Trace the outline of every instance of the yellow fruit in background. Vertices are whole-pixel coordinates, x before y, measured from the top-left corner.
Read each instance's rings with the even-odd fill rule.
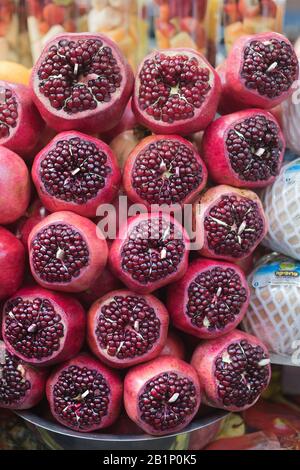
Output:
[[[27,68],[20,64],[14,62],[4,61],[0,61],[0,80],[27,85],[29,84],[30,73],[30,69]]]
[[[179,33],[170,40],[170,44],[172,48],[178,48],[183,47],[195,49],[197,50],[197,46],[189,34],[185,32],[180,32],[182,33]]]

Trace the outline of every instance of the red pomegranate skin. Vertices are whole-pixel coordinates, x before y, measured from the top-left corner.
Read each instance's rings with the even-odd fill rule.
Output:
[[[62,211],[51,214],[34,227],[29,236],[28,243],[29,259],[32,274],[38,284],[45,288],[68,292],[81,292],[90,288],[96,276],[100,275],[104,268],[107,262],[108,250],[107,244],[101,231],[97,228],[95,224],[88,219],[67,211]],[[45,230],[51,226],[56,226],[58,225],[67,225],[74,231],[79,234],[86,245],[89,253],[89,257],[87,265],[82,268],[78,277],[72,277],[71,282],[51,282],[42,279],[39,273],[35,270],[33,260],[33,244],[36,238]]]
[[[92,218],[96,216],[98,207],[102,204],[110,203],[116,196],[120,187],[121,177],[121,173],[118,166],[116,158],[108,145],[98,139],[76,131],[69,131],[60,133],[54,137],[48,145],[43,149],[39,153],[35,158],[32,168],[32,178],[40,199],[49,212],[66,211],[70,211],[86,217]],[[60,197],[56,194],[52,194],[47,188],[41,174],[43,162],[49,158],[49,152],[55,151],[57,144],[62,141],[70,141],[73,139],[79,139],[90,145],[94,145],[100,151],[104,153],[107,159],[105,164],[110,172],[106,175],[104,187],[98,190],[95,196],[82,203],[77,202],[73,200],[66,200]],[[64,167],[56,173],[61,176],[65,175],[65,182],[72,176],[74,171],[81,167],[81,165],[77,167],[77,162],[74,162],[74,170],[69,173],[64,173],[68,170]],[[87,168],[85,168],[84,173],[87,173]]]
[[[48,373],[47,369],[38,369],[30,365],[15,357],[11,360],[7,360],[9,354],[3,341],[0,341],[0,356],[1,360],[0,365],[0,408],[16,410],[22,410],[31,408],[35,406],[40,402],[44,395],[45,390],[46,380]],[[18,389],[23,388],[23,393],[20,393],[21,397],[11,396],[16,390],[18,384]],[[9,372],[7,376],[4,371],[5,367],[9,367]],[[12,398],[10,399],[5,398],[4,393]],[[4,376],[4,382],[1,381]]]
[[[174,325],[178,329],[202,339],[212,339],[217,338],[233,330],[242,320],[247,310],[249,303],[250,293],[247,281],[244,273],[238,266],[230,263],[202,258],[191,262],[185,275],[180,280],[168,287],[167,307]],[[228,269],[234,271],[231,278],[236,275],[238,284],[233,287],[226,274]],[[191,319],[201,314],[205,317],[201,325],[194,324]],[[212,314],[212,320],[217,322],[213,327],[204,323],[205,318],[209,321],[208,314]],[[210,276],[203,280],[204,286],[198,284],[197,276]],[[219,274],[222,279],[213,278],[216,269],[222,270]],[[196,287],[202,288],[203,293],[198,290],[198,294],[190,295],[190,289],[193,293]],[[230,309],[230,318],[224,320],[223,325],[220,317],[223,318]],[[236,305],[238,303],[237,296],[242,296],[240,304]],[[195,314],[191,317],[189,314],[189,308]],[[211,288],[214,282],[216,283],[213,290]],[[229,291],[235,288],[234,293]],[[244,288],[244,294],[240,291]],[[230,307],[226,304],[230,301]],[[199,304],[201,300],[204,304]]]
[[[172,356],[182,360],[186,359],[185,358],[185,348],[183,340],[180,338],[178,334],[170,330],[167,336],[166,342],[160,354],[160,356]]]
[[[46,383],[46,394],[52,415],[59,423],[76,431],[85,432],[89,432],[111,426],[117,419],[120,413],[122,403],[123,387],[122,381],[116,372],[112,370],[90,355],[86,353],[82,353],[70,360],[57,366],[52,372]],[[97,371],[104,379],[109,389],[109,401],[107,409],[107,414],[102,418],[100,423],[91,423],[87,426],[80,426],[80,419],[78,419],[78,425],[74,426],[66,421],[57,411],[55,406],[54,393],[55,386],[62,374],[71,367],[76,367],[80,369],[91,370]],[[76,406],[79,404],[83,406],[85,405],[85,401],[79,400],[69,395],[69,391],[67,388],[65,400],[67,405],[67,399]],[[72,387],[72,390],[76,389],[76,384],[74,387],[74,380],[71,379],[69,383]],[[62,399],[64,396],[62,393]],[[91,405],[93,408],[93,403]]]
[[[253,336],[238,330],[234,330],[219,338],[205,341],[197,346],[193,354],[191,362],[192,366],[196,369],[200,382],[202,392],[202,396],[204,403],[210,406],[231,411],[240,411],[245,410],[254,405],[268,385],[271,377],[271,370],[268,350],[260,340]],[[241,346],[244,340],[254,348],[259,347],[263,353],[264,366],[259,366],[257,360],[252,357],[250,363],[248,357],[241,366],[241,354],[239,356],[240,362],[236,362],[234,366],[235,377],[230,381],[233,370],[225,370],[225,365],[231,364],[232,360],[227,349],[236,344],[240,345],[240,350],[245,357],[244,349]],[[247,366],[253,374],[252,379],[259,380],[258,369],[264,367],[265,376],[262,385],[260,382],[260,390],[255,393],[253,397],[247,397],[245,382],[249,376]],[[223,403],[226,396],[226,388],[230,387],[234,402],[227,404]],[[221,383],[222,377],[217,378],[216,374],[221,374],[226,382],[226,387]],[[238,398],[233,394],[239,390],[238,386],[242,387],[241,394]],[[220,396],[218,389],[219,384],[223,386],[220,388],[222,396]],[[251,390],[251,384],[248,383],[247,391]],[[220,370],[216,369],[220,360]],[[237,404],[235,400],[240,400],[242,403]],[[256,371],[252,371],[256,364]],[[249,398],[254,398],[251,402]],[[221,370],[224,371],[222,375]],[[226,379],[224,375],[227,374]]]
[[[199,408],[201,399],[200,396],[200,386],[196,371],[191,365],[177,358],[170,356],[163,356],[155,359],[144,364],[141,364],[130,369],[125,378],[124,385],[124,403],[127,414],[132,420],[148,434],[159,436],[170,434],[174,434],[185,428],[192,420],[196,414]],[[185,417],[182,422],[169,429],[155,429],[154,426],[142,419],[139,405],[141,397],[149,382],[156,379],[162,374],[169,374],[174,372],[180,378],[186,378],[192,382],[195,388],[194,405],[192,413]],[[158,400],[153,406],[160,406]],[[166,407],[169,401],[163,405]],[[157,395],[159,399],[162,395]],[[160,413],[160,417],[163,415]],[[169,411],[165,408],[167,412]]]
[[[108,267],[105,267],[101,274],[95,279],[90,288],[83,292],[77,294],[77,297],[79,300],[86,308],[90,308],[94,302],[102,297],[108,293],[112,291],[120,289],[123,287],[121,282],[112,274]]]
[[[139,123],[150,129],[153,133],[160,134],[177,134],[185,136],[197,132],[206,128],[208,124],[212,121],[215,115],[220,97],[221,89],[221,84],[219,76],[203,55],[192,49],[186,48],[177,48],[175,49],[166,49],[162,51],[155,51],[146,56],[141,64],[136,76],[132,101],[132,109]],[[179,119],[172,122],[166,122],[162,119],[156,120],[147,114],[141,107],[139,101],[141,82],[140,76],[145,64],[153,60],[158,62],[163,61],[166,56],[170,57],[180,55],[190,58],[195,58],[202,68],[207,68],[209,75],[208,83],[211,87],[200,106],[197,108],[194,107],[194,115],[183,119]],[[157,89],[158,96],[161,96],[162,89],[158,93]],[[159,54],[163,55],[163,59],[159,57]],[[147,85],[149,85],[149,81],[147,78]],[[166,90],[169,86],[168,80]],[[176,85],[178,87],[178,79]]]
[[[0,226],[0,300],[7,298],[11,295],[14,294],[21,285],[23,281],[25,265],[25,250],[21,242],[10,232],[4,228]]]
[[[10,353],[15,355],[25,362],[38,366],[47,366],[56,364],[65,361],[78,354],[82,347],[85,338],[86,320],[86,314],[79,302],[71,296],[64,294],[44,289],[38,286],[36,287],[26,287],[21,289],[12,297],[7,301],[3,308],[2,329],[2,335],[5,342],[6,346]],[[30,357],[19,350],[18,345],[22,340],[20,339],[16,345],[12,344],[10,335],[8,334],[6,322],[7,316],[7,306],[17,298],[21,298],[23,301],[32,303],[35,299],[39,299],[50,302],[54,309],[56,314],[61,315],[61,321],[64,327],[64,335],[60,340],[59,349],[52,352],[52,355],[40,358]],[[22,319],[23,328],[29,328]],[[40,332],[43,326],[40,324]],[[24,343],[25,341],[25,330],[24,332]]]
[[[135,128],[138,124],[136,117],[132,110],[132,103],[131,98],[127,104],[124,112],[120,120],[116,126],[112,129],[104,133],[100,133],[100,139],[108,143],[109,143],[115,138],[122,133]]]
[[[134,78],[132,70],[116,44],[103,34],[75,33],[57,35],[46,44],[41,54],[32,71],[30,85],[32,97],[41,115],[46,122],[48,126],[59,132],[70,130],[76,130],[90,134],[96,134],[108,131],[117,125],[120,117],[123,113],[128,102],[133,88]],[[122,81],[119,89],[113,93],[112,99],[106,101],[102,101],[100,107],[98,100],[96,109],[90,109],[72,114],[66,112],[62,109],[56,109],[51,106],[48,99],[43,96],[39,89],[40,81],[38,74],[41,67],[51,47],[58,45],[60,41],[76,42],[84,40],[101,41],[104,46],[110,48],[122,74]],[[79,81],[75,80],[74,73],[71,79],[73,83],[84,83],[90,75],[91,79],[95,78],[92,71],[88,76],[79,77]],[[75,67],[76,63],[76,59],[70,60],[70,58],[62,60],[67,68],[68,62]],[[82,62],[82,55],[79,54],[79,58]]]
[[[271,113],[258,109],[252,109],[230,114],[221,117],[209,125],[204,134],[203,145],[203,157],[208,169],[210,177],[218,184],[226,184],[240,188],[263,188],[273,183],[278,175],[280,171],[285,151],[285,139],[278,123]],[[255,153],[261,147],[265,150],[264,146],[267,146],[267,140],[263,141],[257,141],[257,148],[253,153],[249,155],[247,161],[252,160],[254,165],[258,164],[261,166],[256,171],[256,175],[251,178],[242,170],[240,175],[233,167],[229,155],[229,150],[227,144],[227,140],[230,132],[234,130],[236,125],[243,123],[248,119],[262,119],[274,126],[274,135],[278,142],[278,155],[269,162],[265,162],[264,156],[255,159]],[[248,145],[245,144],[245,139],[239,144],[246,145],[247,150],[255,141],[252,136],[248,141]],[[264,162],[269,171],[261,167]],[[270,151],[274,148],[271,143],[271,147],[267,147]]]
[[[133,278],[129,272],[125,271],[122,265],[122,251],[124,248],[125,243],[127,243],[131,233],[144,221],[150,221],[156,218],[164,219],[164,216],[157,213],[152,213],[150,214],[141,214],[128,219],[126,224],[120,227],[120,229],[116,239],[112,244],[109,255],[109,266],[115,276],[117,276],[127,287],[135,292],[142,294],[148,294],[172,282],[174,282],[184,275],[188,266],[188,254],[190,245],[190,241],[187,233],[183,227],[173,218],[168,216],[166,219],[168,226],[173,223],[175,229],[181,233],[183,247],[182,251],[183,253],[175,271],[163,277],[153,280],[149,280],[143,283]],[[135,260],[138,261],[138,256]]]
[[[0,133],[0,144],[28,159],[37,143],[43,130],[45,125],[32,100],[30,90],[28,86],[21,84],[16,84],[4,81],[0,81],[0,90],[6,90],[12,95],[9,100],[5,99],[5,93],[3,94],[4,102],[0,102],[0,117],[2,113],[1,107],[4,107],[3,111],[7,113],[11,111],[8,116],[4,115],[0,118],[2,122],[2,127],[6,129],[4,135]],[[10,103],[11,99],[15,102]]]
[[[5,225],[10,224],[18,220],[25,212],[29,204],[31,186],[29,173],[25,163],[17,154],[2,146],[0,146],[0,224]]]
[[[43,205],[39,199],[35,199],[33,203],[29,207],[24,216],[20,218],[17,224],[16,228],[15,233],[17,237],[22,243],[27,253],[28,251],[28,241],[29,235],[33,228],[47,216],[50,214]]]

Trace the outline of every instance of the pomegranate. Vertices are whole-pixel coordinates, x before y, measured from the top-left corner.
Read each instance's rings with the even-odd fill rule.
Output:
[[[25,262],[25,251],[21,242],[10,232],[4,228],[0,226],[0,301],[14,294],[21,285],[23,281]]]
[[[277,121],[270,113],[262,110],[254,109],[237,112],[221,117],[209,125],[205,132],[203,142],[203,156],[211,177],[217,184],[228,184],[235,187],[254,188],[261,188],[273,183],[280,171],[285,151],[285,140]]]
[[[27,156],[33,150],[37,143],[44,126],[43,122],[32,100],[29,87],[21,84],[15,84],[4,81],[0,81],[0,144],[23,156]]]
[[[56,290],[70,292],[80,292],[90,288],[96,276],[100,275],[106,264],[108,251],[107,244],[101,231],[90,220],[70,212],[63,211],[51,214],[34,227],[29,236],[28,247],[31,271],[36,281],[43,287]]]
[[[116,126],[112,129],[104,133],[100,133],[100,138],[106,142],[110,143],[112,140],[120,134],[129,130],[131,130],[135,128],[138,124],[135,116],[132,110],[132,103],[131,99],[130,99],[127,104],[124,112],[120,120]]]
[[[222,83],[222,96],[220,104],[221,111],[227,113],[244,109],[256,107],[266,109],[270,109],[276,106],[282,102],[293,93],[292,84],[298,79],[299,71],[299,67],[297,57],[293,47],[286,37],[280,34],[273,32],[267,32],[254,35],[243,36],[238,39],[233,46],[224,65],[219,70]]]
[[[16,221],[25,213],[30,200],[30,176],[26,164],[17,154],[2,146],[0,146],[0,224],[5,225],[10,224]]]
[[[231,261],[236,261],[248,257],[255,249],[267,233],[268,227],[263,208],[260,200],[254,192],[247,190],[242,190],[232,187],[224,185],[220,185],[210,189],[204,194],[194,206],[194,222],[198,246],[202,256]]]
[[[143,60],[137,73],[132,102],[133,110],[139,123],[144,125],[157,134],[172,134],[187,135],[206,128],[215,116],[221,90],[221,83],[218,75],[206,59],[199,53],[191,49],[177,48],[179,49],[167,49],[163,51],[154,51]]]
[[[237,330],[234,330],[219,338],[203,342],[196,349],[193,355],[191,363],[197,371],[202,389],[204,402],[210,406],[223,409],[230,411],[238,411],[247,409],[255,403],[266,388],[270,380],[271,372],[269,354],[264,344],[255,337]]]
[[[145,204],[149,209],[154,204],[162,205],[166,204],[168,207],[173,204],[178,204],[183,205],[194,201],[196,197],[202,190],[206,184],[207,180],[207,170],[199,154],[191,143],[179,136],[174,136],[162,135],[160,136],[151,136],[144,139],[136,146],[129,156],[124,167],[123,184],[125,190],[129,198],[132,202]]]
[[[246,434],[242,436],[236,437],[221,438],[209,444],[204,450],[209,451],[227,451],[234,450],[232,451],[250,450],[254,450],[259,451],[264,450],[282,450],[280,443],[276,435],[272,433],[257,432],[253,433]]]
[[[46,390],[47,397],[52,414],[56,420],[65,426],[77,431],[83,432],[87,432],[107,427],[113,424],[119,416],[122,400],[123,387],[119,376],[100,362],[87,354],[80,354],[74,358],[58,366],[52,373],[47,381]]]
[[[116,126],[120,117],[123,113],[132,91],[134,78],[132,70],[115,43],[102,34],[71,33],[58,35],[48,42],[33,69],[31,77],[31,86],[33,99],[41,114],[48,125],[58,131],[69,130],[77,130],[90,133],[104,132]]]
[[[124,402],[127,413],[130,418],[148,434],[157,435],[175,434],[186,427],[191,421],[197,412],[200,404],[200,389],[199,380],[193,367],[187,363],[177,358],[170,356],[163,356],[130,369],[125,378],[124,387]]]
[[[165,307],[158,299],[151,295],[140,295],[127,290],[118,290],[109,293],[94,303],[88,314],[88,344],[93,353],[101,360],[112,367],[123,369],[154,358],[160,354],[165,344],[168,332],[169,316]]]
[[[3,309],[2,328],[3,339],[10,353],[31,364],[38,366],[47,366],[67,360],[79,353],[84,341],[86,320],[84,310],[78,301],[70,296],[36,287],[27,287],[20,290],[6,302]]]
[[[184,276],[168,289],[167,307],[175,327],[185,332],[204,339],[216,338],[225,334],[232,330],[241,322],[248,308],[250,293],[245,275],[239,267],[233,264],[216,260],[198,259],[192,262]]]
[[[125,164],[130,154],[140,141],[143,138],[148,134],[139,128],[134,129],[125,131],[115,137],[110,143],[110,147],[114,153],[116,155],[119,167],[123,170]]]
[[[49,214],[49,213],[43,205],[39,199],[35,199],[26,212],[23,217],[20,218],[17,224],[15,232],[18,239],[22,242],[24,246],[26,251],[28,250],[28,241],[29,235],[33,228]]]
[[[185,348],[184,343],[177,333],[173,332],[174,331],[169,331],[165,344],[160,354],[160,356],[171,356],[184,360],[185,358]]]
[[[3,341],[0,341],[0,408],[17,409],[27,409],[34,406],[43,398],[47,374],[46,369],[38,370],[32,366],[25,363],[7,350]]]
[[[92,304],[109,292],[122,288],[122,284],[111,272],[106,266],[99,276],[94,279],[90,287],[85,291],[78,293],[77,296],[79,300],[85,307],[90,308]]]
[[[143,214],[130,218],[125,225],[120,228],[119,233],[116,239],[112,244],[109,256],[109,261],[112,272],[130,289],[136,292],[146,294],[177,280],[183,276],[188,266],[189,238],[184,228],[174,219],[166,214],[156,213]]]
[[[95,217],[100,204],[110,203],[116,196],[120,185],[121,175],[115,156],[109,147],[103,142],[97,139],[75,131],[71,131],[58,134],[36,157],[32,169],[32,177],[39,196],[44,206],[51,212],[68,210],[87,217]]]

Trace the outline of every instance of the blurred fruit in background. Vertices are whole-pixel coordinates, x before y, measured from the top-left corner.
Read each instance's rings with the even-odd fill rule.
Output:
[[[29,69],[22,65],[18,63],[6,61],[4,60],[0,60],[0,81],[7,81],[13,83],[17,83],[27,85],[29,84],[30,73],[30,69]]]
[[[1,0],[0,5],[0,60],[5,60],[18,61],[18,40],[19,22],[17,8],[17,2],[10,0]]]

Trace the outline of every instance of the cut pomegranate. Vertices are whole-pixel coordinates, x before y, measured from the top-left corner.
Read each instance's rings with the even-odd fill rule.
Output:
[[[232,330],[241,322],[248,308],[250,293],[245,275],[239,267],[233,264],[215,260],[199,259],[191,263],[184,277],[169,287],[167,305],[173,323],[175,327],[185,332],[204,339],[216,338],[225,334]]]
[[[268,230],[268,226],[262,205],[260,200],[254,192],[247,190],[240,190],[236,188],[224,185],[220,185],[210,189],[204,194],[194,206],[194,222],[198,247],[199,245],[200,254],[207,257],[232,261],[236,261],[248,257],[255,249],[265,236]]]
[[[27,86],[20,84],[15,84],[3,81],[0,81],[0,144],[25,157],[29,155],[36,145],[40,137],[40,135],[44,127],[44,123],[39,114],[31,98],[30,90]]]
[[[0,227],[0,300],[7,298],[16,292],[22,284],[24,274],[25,262],[25,251],[21,242],[10,232],[4,228]]]
[[[123,113],[132,91],[134,78],[132,70],[121,53],[117,45],[107,37],[101,34],[65,34],[59,35],[47,43],[33,70],[31,78],[31,85],[33,98],[42,116],[50,127],[58,131],[69,130],[77,130],[90,133],[104,132],[116,126],[120,117]]]
[[[220,96],[221,86],[219,76],[203,55],[191,49],[167,49],[163,51],[155,51],[148,55],[141,64],[136,76],[132,105],[135,114],[139,123],[144,125],[157,134],[172,134],[187,135],[206,128],[215,116]]]
[[[210,406],[224,409],[230,411],[238,411],[247,409],[255,403],[266,388],[270,380],[271,374],[270,360],[268,352],[264,344],[255,337],[237,330],[235,330],[222,337],[204,342],[197,347],[193,355],[191,363],[197,371],[202,389],[204,402]]]
[[[273,183],[281,168],[285,150],[285,140],[278,123],[271,113],[262,110],[255,109],[242,111],[221,117],[212,123],[205,131],[203,143],[203,156],[208,168],[211,177],[217,184],[228,184],[232,186],[248,188],[261,188]]]
[[[47,374],[46,369],[38,370],[30,365],[26,364],[7,350],[3,341],[0,341],[0,408],[15,409],[27,409],[34,406],[43,398]]]
[[[222,83],[222,96],[220,104],[221,111],[227,113],[237,111],[242,109],[258,107],[258,108],[269,109],[276,106],[282,102],[293,93],[293,82],[298,79],[299,71],[298,59],[293,47],[286,37],[280,34],[273,32],[268,32],[249,36],[243,36],[236,41],[230,52],[225,64],[220,68],[220,75]]]
[[[171,356],[184,360],[185,358],[185,348],[183,340],[179,337],[180,336],[172,331],[169,331],[168,335],[167,336],[166,342],[160,354],[160,356]]]
[[[154,358],[160,354],[166,342],[169,322],[169,315],[163,304],[152,295],[139,295],[127,290],[118,290],[109,293],[94,303],[88,314],[88,343],[93,353],[106,364],[116,368],[126,368]]]
[[[34,227],[28,239],[28,243],[31,271],[36,281],[43,287],[66,292],[80,292],[90,288],[96,276],[100,275],[106,264],[108,252],[107,244],[101,231],[90,220],[70,212],[57,212],[47,217]]]
[[[178,136],[151,136],[146,138],[139,143],[131,153],[126,162],[123,175],[123,186],[129,198],[132,202],[145,204],[149,208],[155,204],[161,205],[166,204],[168,207],[173,204],[178,204],[183,205],[194,201],[196,197],[202,190],[205,186],[207,181],[207,170],[200,156],[192,144],[186,140]]]
[[[94,279],[90,287],[85,291],[78,293],[77,297],[82,304],[87,308],[90,308],[94,302],[108,293],[123,287],[122,283],[112,274],[108,267],[105,267],[100,276]]]
[[[28,241],[29,235],[33,228],[47,216],[50,214],[43,205],[39,199],[35,199],[26,212],[18,221],[15,231],[16,237],[21,241],[24,246],[26,251],[28,251]]]
[[[100,140],[78,132],[72,131],[58,134],[35,158],[32,170],[32,177],[40,198],[45,207],[51,212],[68,210],[87,217],[95,217],[100,204],[110,203],[116,197],[121,181],[121,174],[115,157],[109,146]]]
[[[189,238],[184,228],[173,218],[164,214],[154,213],[149,214],[143,214],[130,218],[125,225],[121,227],[118,235],[111,248],[109,256],[109,262],[113,273],[129,288],[138,293],[150,293],[157,289],[177,280],[183,276],[186,271],[188,264],[188,256],[190,243]]]
[[[190,365],[181,360],[171,356],[163,356],[146,363],[137,366],[131,369],[126,375],[124,385],[124,403],[128,416],[146,432],[153,435],[159,435],[174,434],[185,428],[191,421],[197,412],[200,404],[200,390],[199,381],[195,369]]]
[[[86,320],[84,311],[79,302],[68,295],[46,290],[39,287],[28,287],[20,290],[6,302],[3,309],[2,334],[7,348],[10,352],[28,363],[40,366],[47,366],[67,360],[79,353],[84,341]]]
[[[4,147],[0,146],[0,224],[4,225],[13,223],[19,219],[25,212],[28,206],[30,199],[30,192],[31,186],[29,173],[25,162],[15,153]]]
[[[99,361],[87,354],[82,354],[61,365],[52,373],[47,382],[46,392],[51,411],[55,419],[63,425],[80,432],[88,432],[107,427],[113,424],[119,416],[122,400],[123,385],[119,377],[114,371],[109,369]]]

